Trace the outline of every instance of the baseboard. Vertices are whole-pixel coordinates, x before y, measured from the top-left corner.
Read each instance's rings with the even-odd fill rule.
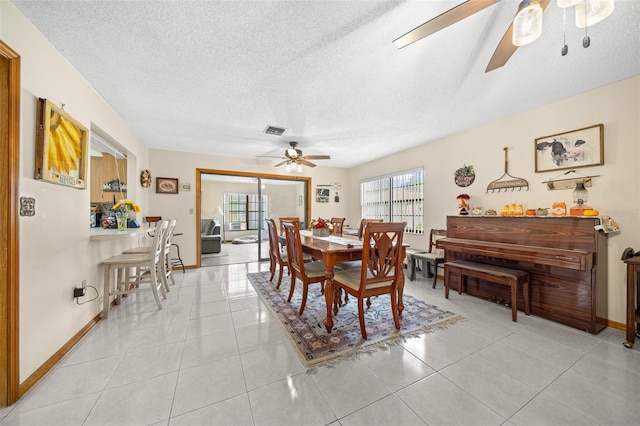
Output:
[[[624,331],[626,331],[626,324],[609,320],[604,318],[597,317],[596,320],[597,323],[604,324],[608,327],[619,330]]]
[[[23,382],[19,386],[19,394],[18,398],[20,398],[34,386],[76,345],[101,319],[100,314],[95,317],[77,333],[32,374]]]

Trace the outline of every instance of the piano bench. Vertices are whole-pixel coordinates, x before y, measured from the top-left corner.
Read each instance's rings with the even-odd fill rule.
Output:
[[[466,277],[472,277],[503,285],[511,286],[512,321],[517,322],[517,304],[518,284],[522,287],[523,296],[525,304],[525,315],[530,315],[530,276],[528,272],[520,270],[493,265],[463,260],[444,262],[445,286],[445,298],[448,298],[449,294],[450,277],[451,273],[457,273],[460,277],[458,288],[458,293],[461,294],[465,286]]]

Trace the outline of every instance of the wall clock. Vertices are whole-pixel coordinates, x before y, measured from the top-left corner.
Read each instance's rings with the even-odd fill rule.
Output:
[[[142,171],[140,177],[140,182],[142,187],[145,188],[149,188],[151,185],[152,179],[151,172],[147,169],[143,170]]]

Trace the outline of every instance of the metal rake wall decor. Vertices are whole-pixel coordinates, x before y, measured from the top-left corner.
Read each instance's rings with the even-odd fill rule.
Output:
[[[488,184],[487,189],[487,194],[490,190],[492,193],[496,191],[500,192],[504,188],[506,192],[510,188],[513,192],[517,187],[520,191],[523,188],[529,189],[529,185],[527,180],[513,176],[508,173],[508,148],[504,146],[504,155],[505,159],[504,162],[505,166],[504,173],[499,179],[495,180]]]

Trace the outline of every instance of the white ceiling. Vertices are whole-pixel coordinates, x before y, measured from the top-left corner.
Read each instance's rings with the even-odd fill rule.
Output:
[[[570,53],[563,58],[560,53],[563,42],[563,12],[553,0],[544,14],[543,35],[532,44],[519,48],[506,66],[485,75],[484,70],[494,50],[515,15],[519,0],[505,0],[429,37],[398,51],[392,44],[393,39],[458,4],[462,0],[408,1],[75,1],[45,1],[12,0],[21,11],[83,75],[147,145],[153,148],[243,157],[281,155],[290,140],[299,141],[304,154],[330,154],[332,159],[315,162],[324,166],[350,167],[619,80],[640,73],[640,0],[617,0],[612,16],[588,29],[592,46],[583,49],[584,29],[575,28],[573,8],[567,11],[566,37]],[[281,137],[268,135],[263,132],[268,124],[289,129]],[[263,158],[267,163],[278,163],[276,158]]]

